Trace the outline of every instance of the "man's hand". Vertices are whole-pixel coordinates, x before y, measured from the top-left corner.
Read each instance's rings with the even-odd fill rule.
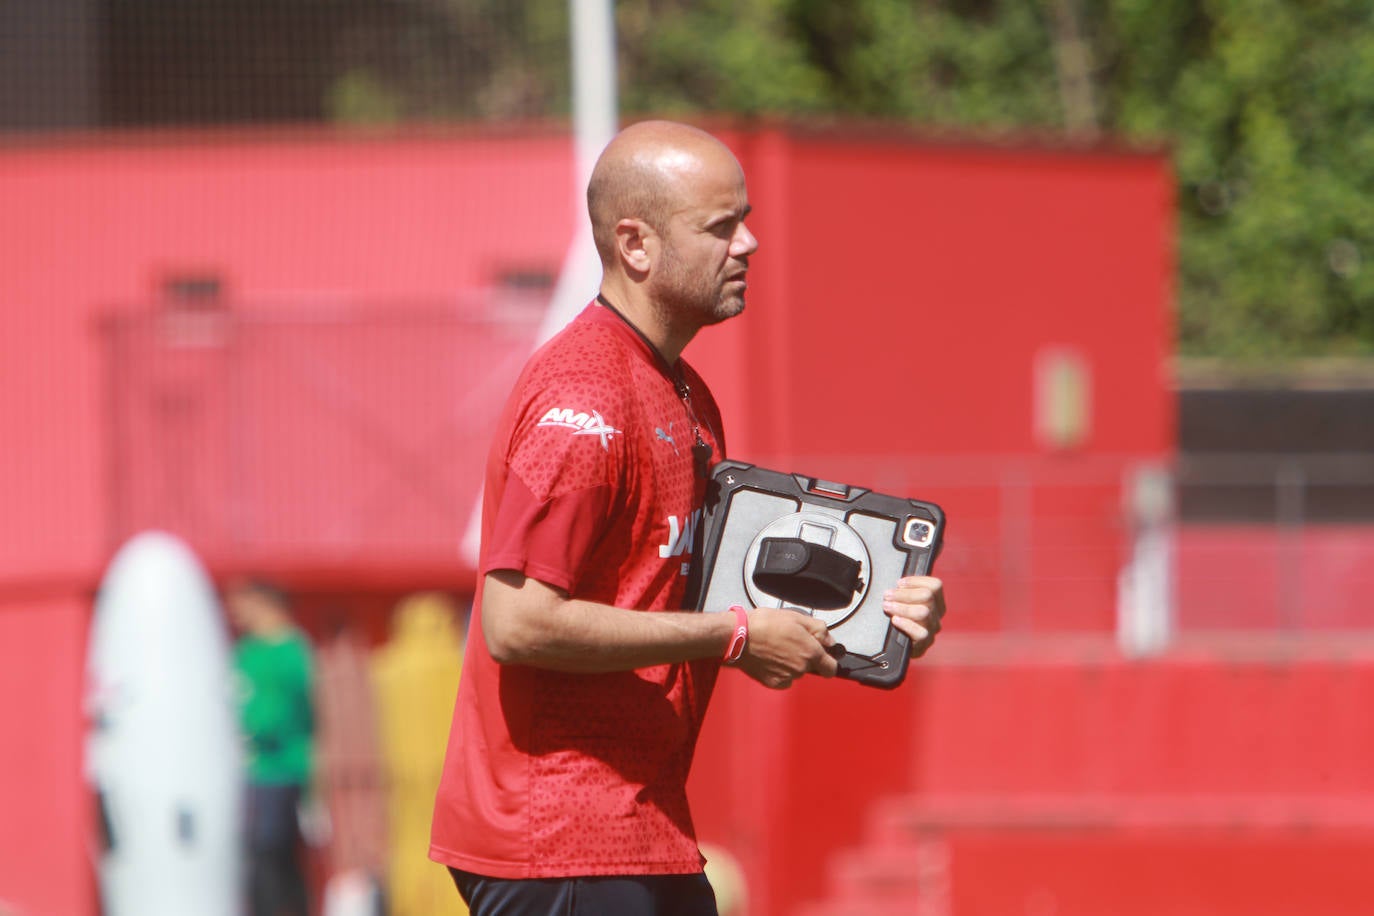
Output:
[[[929,576],[913,576],[900,579],[894,588],[884,594],[883,610],[892,620],[893,625],[911,639],[910,654],[911,658],[919,658],[929,649],[941,627],[941,620],[945,612],[942,580]]]
[[[786,689],[795,679],[812,672],[826,678],[835,676],[838,664],[825,650],[835,642],[822,621],[795,611],[769,608],[755,608],[749,611],[749,638],[743,655],[736,666],[761,684],[774,689]]]

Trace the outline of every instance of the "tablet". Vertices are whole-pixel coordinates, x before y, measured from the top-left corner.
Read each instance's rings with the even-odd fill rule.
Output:
[[[943,510],[934,503],[876,493],[868,489],[726,460],[712,468],[689,577],[687,606],[706,612],[724,612],[732,606],[787,608],[823,620],[837,643],[838,675],[873,687],[891,688],[901,684],[908,668],[910,641],[882,611],[883,593],[904,576],[928,574],[941,547],[945,521]]]

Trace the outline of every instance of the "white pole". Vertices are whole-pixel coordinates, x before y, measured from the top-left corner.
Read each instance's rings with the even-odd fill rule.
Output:
[[[613,0],[569,0],[573,81],[572,106],[575,158],[573,211],[576,216],[576,227],[538,337],[541,344],[567,324],[595,294],[600,276],[600,267],[585,209],[585,191],[598,155],[617,132],[616,55]]]
[[[1132,470],[1127,477],[1125,491],[1129,536],[1131,540],[1129,557],[1118,578],[1117,640],[1120,651],[1128,657],[1144,657],[1161,653],[1169,647],[1176,634],[1175,566],[1173,493],[1174,480],[1163,466],[1147,465]]]
[[[616,50],[613,0],[570,0],[573,83],[572,107],[577,159],[578,191],[578,212],[582,211],[582,194],[596,159],[617,130],[618,110],[616,79]]]
[[[594,297],[599,284],[601,271],[585,207],[585,192],[595,161],[618,130],[618,104],[616,90],[616,50],[614,20],[614,0],[569,0],[572,76],[572,111],[575,163],[572,208],[576,226],[535,344],[541,345],[560,330]],[[462,557],[475,567],[479,555],[481,509],[481,491],[460,546]]]

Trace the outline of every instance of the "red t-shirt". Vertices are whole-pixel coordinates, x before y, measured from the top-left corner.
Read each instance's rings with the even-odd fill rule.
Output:
[[[494,662],[481,635],[481,576],[432,828],[430,858],[466,871],[497,878],[696,873],[702,865],[684,788],[701,723],[719,668],[715,659],[615,673],[573,674]],[[506,405],[487,466],[479,573],[510,568],[565,590],[573,597],[648,612],[680,608],[705,484],[693,467],[693,413],[717,461],[724,453],[718,409],[696,372],[681,363],[690,394],[690,411],[660,359],[622,318],[594,303],[533,356]]]

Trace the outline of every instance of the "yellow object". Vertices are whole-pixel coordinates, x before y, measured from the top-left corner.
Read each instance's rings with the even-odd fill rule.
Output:
[[[1041,447],[1050,451],[1064,451],[1081,446],[1089,440],[1092,432],[1092,371],[1086,356],[1076,348],[1065,346],[1046,346],[1037,351],[1034,364],[1034,434]]]
[[[389,837],[387,880],[388,910],[391,916],[438,916],[468,913],[446,869],[428,859],[430,827],[434,800],[441,775],[453,707],[462,664],[463,627],[453,602],[443,593],[426,592],[407,597],[395,609],[389,641],[374,654],[373,665],[381,752],[386,776]]]

